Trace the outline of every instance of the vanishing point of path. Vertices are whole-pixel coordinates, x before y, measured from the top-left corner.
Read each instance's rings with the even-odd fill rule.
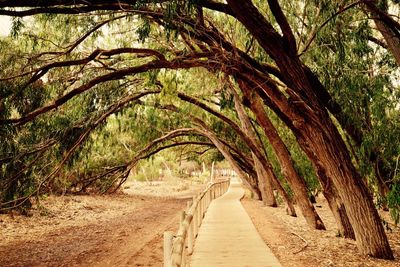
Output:
[[[242,267],[248,266],[251,267],[281,267],[281,265],[261,238],[251,220],[240,202],[240,200],[244,194],[244,190],[239,181],[232,179],[230,187],[227,193],[212,202],[209,207],[201,226],[196,241],[193,254],[191,258],[191,267],[217,266]]]

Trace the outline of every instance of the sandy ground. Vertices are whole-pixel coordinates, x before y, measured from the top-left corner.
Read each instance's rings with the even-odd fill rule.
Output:
[[[43,208],[35,207],[32,217],[0,215],[0,266],[147,266],[162,266],[163,254],[163,231],[176,231],[179,225],[179,212],[186,207],[187,196],[191,196],[193,192],[200,189],[201,185],[181,184],[173,183],[162,186],[165,190],[160,189],[160,184],[141,183],[126,185],[125,190],[134,195],[119,194],[108,196],[75,196],[49,197],[41,202]],[[151,196],[143,196],[149,191],[155,191]],[[173,191],[173,196],[166,197]]]
[[[206,186],[199,182],[184,180],[173,180],[171,181],[156,181],[148,182],[128,181],[124,184],[123,188],[123,192],[130,195],[145,196],[167,197],[180,198],[190,198],[194,193],[202,190]]]
[[[286,214],[284,207],[273,208],[271,207],[263,207],[261,202],[245,198],[242,203],[262,237],[267,244],[278,258],[284,267],[306,267],[327,266],[331,267],[335,266],[352,267],[374,267],[378,266],[387,267],[391,267],[400,266],[400,228],[393,228],[392,231],[387,233],[396,259],[395,261],[389,261],[374,259],[359,254],[356,246],[355,241],[342,238],[336,237],[335,222],[327,206],[326,202],[321,199],[318,202],[317,211],[324,222],[328,230],[324,231],[314,230],[309,229],[303,217],[301,217],[300,211],[296,208],[299,218],[291,217]]]

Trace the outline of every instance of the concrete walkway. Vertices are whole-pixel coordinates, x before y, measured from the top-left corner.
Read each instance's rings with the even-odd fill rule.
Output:
[[[212,202],[209,207],[199,231],[199,234],[196,240],[190,266],[195,267],[226,266],[232,267],[236,266],[241,267],[247,266],[252,267],[281,267],[281,265],[259,235],[251,220],[240,202],[240,198],[244,195],[244,191],[239,181],[232,179],[230,188],[227,193]]]

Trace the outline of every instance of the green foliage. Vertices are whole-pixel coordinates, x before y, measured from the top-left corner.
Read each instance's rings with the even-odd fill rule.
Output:
[[[396,182],[391,186],[390,191],[387,197],[388,206],[390,209],[390,213],[396,225],[400,222],[400,183]]]
[[[11,29],[10,34],[13,38],[17,38],[19,35],[20,31],[24,28],[24,24],[22,18],[16,17],[14,18],[12,18],[12,25]]]
[[[161,155],[157,155],[141,162],[136,166],[136,174],[132,176],[135,180],[142,181],[146,181],[173,180],[177,178],[178,172],[178,165],[168,160]]]
[[[248,146],[231,127],[196,106],[181,101],[176,95],[181,92],[192,96],[237,122],[233,99],[226,87],[226,80],[210,64],[209,68],[192,68],[188,70],[153,70],[100,83],[54,110],[38,117],[25,125],[0,127],[0,202],[7,202],[36,193],[90,190],[104,191],[119,182],[131,160],[152,141],[175,129],[197,127],[192,120],[192,115],[204,121],[218,136],[246,156],[251,155]],[[350,1],[314,1],[279,1],[293,29],[299,48],[304,48],[315,30],[316,37],[307,51],[301,55],[302,61],[312,68],[349,119],[348,124],[362,130],[363,140],[359,147],[349,142],[349,146],[355,150],[354,159],[361,173],[376,192],[377,182],[371,156],[377,154],[385,172],[384,180],[391,190],[386,200],[397,223],[400,205],[397,166],[400,148],[397,144],[400,134],[398,67],[386,50],[367,41],[375,32],[362,10],[356,7],[336,16],[332,16]],[[204,9],[204,25],[198,18],[197,0],[183,1],[136,1],[131,6],[141,11],[139,16],[133,11],[97,30],[73,49],[65,53],[82,35],[103,21],[117,17],[124,12],[92,12],[84,16],[47,14],[34,16],[28,20],[14,18],[10,38],[1,38],[0,73],[2,78],[34,70],[48,64],[85,58],[96,48],[105,49],[133,47],[155,49],[168,59],[182,59],[191,50],[217,51],[197,40],[189,48],[178,34],[184,32],[190,43],[191,32],[215,26],[227,40],[264,65],[274,63],[243,25],[230,16]],[[109,75],[116,71],[154,61],[156,57],[143,54],[125,53],[109,57],[100,55],[93,60],[79,66],[67,66],[51,69],[42,78],[27,86],[31,74],[2,80],[0,84],[0,119],[6,119],[22,117],[102,75]],[[182,174],[177,163],[183,159],[209,164],[214,161],[221,162],[224,157],[217,151],[188,145],[182,148],[175,148],[136,165],[137,179],[142,180],[160,179],[160,170],[177,169],[171,176]],[[277,117],[269,112],[275,126],[291,153],[296,169],[305,180],[310,194],[320,189],[313,167],[298,145],[295,137]],[[124,97],[141,90],[156,89],[163,88],[159,95],[147,96],[120,109],[101,123],[74,149],[83,136],[106,111]],[[276,173],[290,195],[291,190],[281,174],[277,159],[265,136],[260,135]],[[253,1],[277,31],[282,32],[270,11],[266,1]],[[190,135],[169,140],[162,144],[170,144],[184,140],[207,141],[204,137]],[[143,12],[154,8],[160,16],[153,20]],[[221,40],[211,40],[216,47]],[[321,30],[317,27],[328,21]],[[115,167],[115,172],[105,173]],[[152,149],[160,148],[160,143]],[[229,57],[232,51],[226,51]],[[191,58],[186,63],[196,60]]]
[[[137,28],[136,32],[138,36],[138,41],[144,43],[149,36],[151,29],[151,25],[149,20],[145,17],[143,17],[142,20],[142,24]]]

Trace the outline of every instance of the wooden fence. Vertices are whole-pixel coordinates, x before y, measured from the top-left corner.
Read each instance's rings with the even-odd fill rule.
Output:
[[[194,241],[198,234],[199,228],[202,222],[204,216],[212,200],[224,194],[228,190],[230,181],[229,179],[222,181],[213,183],[207,186],[207,188],[197,196],[193,196],[193,201],[188,202],[188,205],[186,211],[182,211],[180,221],[180,226],[175,236],[173,232],[164,232],[164,267],[176,267],[181,266],[183,267],[187,265],[187,256],[190,256],[193,252]]]

